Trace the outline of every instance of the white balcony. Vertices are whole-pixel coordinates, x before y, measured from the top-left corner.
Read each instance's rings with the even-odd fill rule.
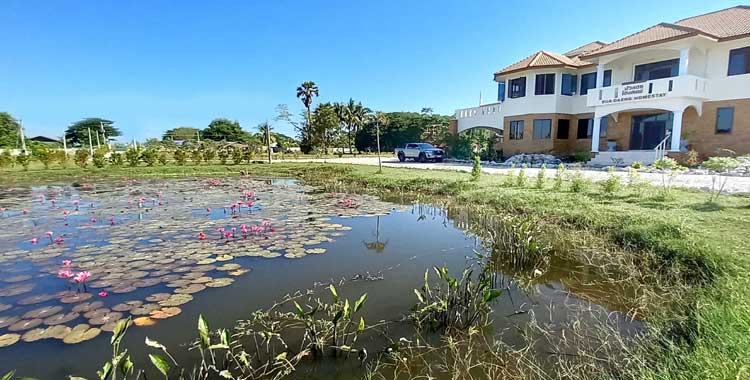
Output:
[[[648,106],[645,108],[651,108],[655,102],[679,99],[686,99],[704,100],[708,98],[709,81],[704,78],[692,75],[682,75],[673,77],[600,88],[590,89],[587,96],[587,106],[592,107],[620,105],[638,108],[642,104]]]
[[[458,132],[477,127],[502,129],[503,119],[501,113],[501,102],[496,102],[475,107],[456,110],[455,115],[458,122]]]

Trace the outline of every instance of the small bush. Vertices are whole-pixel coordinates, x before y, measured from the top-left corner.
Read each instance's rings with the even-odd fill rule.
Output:
[[[638,170],[643,168],[644,166],[642,162],[638,161],[634,161],[631,165],[632,168]]]
[[[254,158],[254,154],[252,148],[244,148],[243,151],[243,161],[244,161],[249,164]]]
[[[55,156],[54,155],[54,151],[45,145],[39,145],[32,148],[32,155],[43,164],[44,168],[48,169],[50,164],[54,161]]]
[[[125,153],[125,159],[128,163],[129,166],[133,167],[138,166],[139,163],[141,158],[141,152],[140,148],[130,147],[132,148],[127,149]]]
[[[684,164],[688,167],[692,168],[693,167],[697,167],[701,162],[700,156],[698,152],[692,149],[690,149],[686,154],[684,161]]]
[[[671,193],[672,183],[678,172],[684,169],[684,167],[680,166],[675,160],[669,157],[664,157],[654,162],[653,167],[661,172],[662,178],[662,190],[664,198],[671,198]]]
[[[57,150],[55,153],[55,161],[63,168],[67,166],[68,160],[67,153],[63,150]]]
[[[109,158],[110,164],[114,166],[122,166],[124,162],[123,154],[121,153],[116,152],[112,152]]]
[[[618,192],[621,188],[622,182],[620,177],[615,173],[615,169],[612,167],[608,167],[608,175],[607,179],[601,182],[600,186],[602,190],[605,194],[611,195]]]
[[[472,181],[477,182],[480,180],[481,174],[481,166],[480,159],[479,155],[475,155],[473,159],[473,165],[472,169],[471,174]]]
[[[576,170],[573,174],[570,179],[571,183],[570,190],[575,193],[583,193],[589,190],[591,183],[589,179],[585,178],[580,170]]]
[[[553,190],[560,191],[562,188],[563,181],[565,176],[566,168],[564,164],[560,163],[557,168],[554,180],[553,189]]]
[[[216,156],[216,150],[215,150],[211,148],[206,148],[203,152],[203,159],[207,164],[211,162]]]
[[[158,155],[158,162],[162,165],[167,165],[169,161],[169,158],[167,152],[160,152]]]
[[[200,163],[203,159],[203,153],[201,149],[199,148],[194,148],[190,153],[190,158],[193,164],[197,165],[201,164]]]
[[[174,151],[173,155],[177,165],[183,166],[187,162],[188,156],[188,154],[185,148],[180,147]]]
[[[15,157],[16,163],[17,163],[23,167],[25,171],[27,171],[31,160],[31,155],[28,154],[22,151],[20,154]]]
[[[106,160],[105,153],[108,151],[105,149],[96,149],[93,154],[92,158],[92,162],[95,167],[99,168],[103,168],[106,164]]]
[[[147,166],[152,167],[158,162],[159,152],[154,148],[149,148],[144,150],[141,154],[141,159],[145,162]],[[135,165],[130,165],[133,166]]]
[[[241,163],[243,159],[243,153],[241,149],[239,148],[232,148],[231,154],[232,160],[233,165],[241,164]]]
[[[541,168],[536,177],[536,179],[534,187],[538,189],[543,189],[545,184],[546,174],[546,165],[542,164]]]
[[[229,157],[229,153],[227,149],[220,149],[217,154],[221,165],[226,165],[228,161]]]
[[[512,164],[510,169],[506,175],[502,184],[502,186],[507,187],[511,187],[515,186],[516,182],[514,173],[513,168],[514,170],[514,165]]]
[[[703,163],[703,166],[711,172],[712,176],[712,185],[709,198],[709,202],[715,202],[722,193],[729,178],[726,174],[737,168],[741,165],[741,162],[735,158],[731,157],[711,157]]]
[[[4,168],[12,165],[14,160],[9,150],[3,150],[0,154],[0,167]]]
[[[581,151],[574,153],[571,158],[575,162],[588,162],[590,159],[590,152],[586,151]]]
[[[637,168],[631,166],[628,170],[628,187],[633,195],[637,197],[641,197],[648,184],[647,182],[641,179],[640,174]]]
[[[77,149],[74,155],[74,163],[78,166],[82,168],[88,167],[87,166],[90,153],[87,149],[79,148],[81,149]]]
[[[527,177],[525,173],[525,170],[526,166],[524,163],[519,170],[518,174],[516,178],[516,186],[521,187],[525,187],[527,183]]]

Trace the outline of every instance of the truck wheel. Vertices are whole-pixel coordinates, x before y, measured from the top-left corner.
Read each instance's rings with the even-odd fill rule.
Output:
[[[405,156],[403,152],[399,152],[398,155],[398,159],[400,162],[404,162],[405,160]]]
[[[427,161],[426,156],[424,153],[420,153],[418,160],[421,163],[425,163]]]

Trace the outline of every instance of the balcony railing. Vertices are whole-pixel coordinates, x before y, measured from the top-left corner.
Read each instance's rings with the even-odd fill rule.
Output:
[[[587,98],[587,106],[592,107],[624,103],[634,103],[652,100],[684,97],[691,98],[707,98],[708,80],[704,78],[692,75],[685,75],[640,82],[625,83],[620,85],[602,88],[590,89]]]

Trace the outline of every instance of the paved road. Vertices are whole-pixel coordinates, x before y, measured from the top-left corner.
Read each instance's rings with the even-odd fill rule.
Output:
[[[382,158],[383,166],[432,170],[471,171],[471,166],[467,164],[445,162],[441,163],[432,163],[400,162],[394,157],[386,155]],[[674,179],[673,186],[710,190],[713,176],[696,174],[681,174]],[[369,165],[378,165],[377,157],[345,157],[324,160],[320,159],[305,160],[311,162],[343,163]],[[725,186],[725,191],[731,193],[750,193],[750,177],[731,177]],[[583,175],[594,181],[604,180],[608,175],[606,171],[590,170],[582,170]],[[641,178],[655,185],[660,186],[662,182],[662,175],[658,173],[641,173]],[[489,174],[502,174],[514,169],[505,168],[485,167],[482,171]],[[530,177],[535,177],[540,169],[528,168],[525,173]],[[548,168],[547,176],[551,178],[556,174],[554,168]],[[615,174],[626,177],[628,173],[619,171]]]

